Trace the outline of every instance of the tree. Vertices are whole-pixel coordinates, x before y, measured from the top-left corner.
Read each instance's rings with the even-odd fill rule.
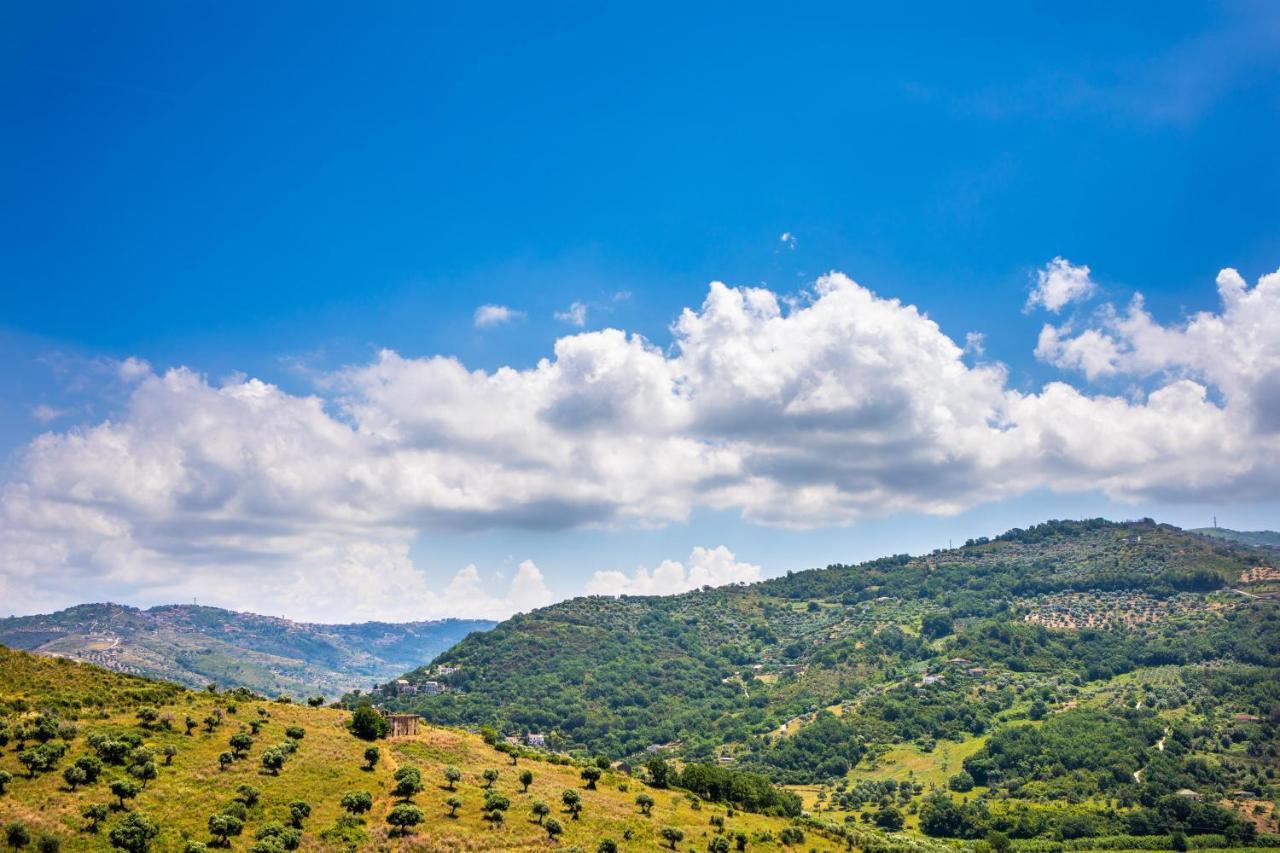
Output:
[[[31,840],[31,835],[30,831],[25,824],[19,821],[15,821],[7,826],[5,830],[5,834],[6,840],[9,846],[16,849],[23,848],[30,844]]]
[[[669,826],[665,826],[661,831],[661,836],[668,844],[672,850],[676,849],[676,844],[684,839],[684,834],[682,830]]]
[[[564,829],[560,822],[554,818],[549,818],[542,824],[549,837],[553,841],[559,835],[563,833]]]
[[[171,767],[173,758],[176,756],[178,751],[176,747],[170,744],[163,747],[163,754],[165,758],[164,764]]]
[[[748,837],[744,832],[740,831],[734,835],[735,849],[739,852],[747,850]]]
[[[241,819],[231,814],[219,813],[209,816],[207,823],[207,827],[210,834],[220,846],[229,847],[231,837],[240,835],[243,831],[244,825]]]
[[[546,817],[551,811],[550,807],[545,803],[541,801],[536,801],[531,805],[531,810],[537,819],[537,822],[541,825]]]
[[[950,777],[948,781],[948,787],[952,790],[961,793],[972,791],[975,783],[973,778],[968,772],[961,770],[960,772]]]
[[[567,789],[562,794],[562,802],[574,820],[578,820],[582,809],[582,805],[581,796],[577,790],[571,789]]]
[[[423,785],[421,779],[421,773],[418,768],[406,765],[400,768],[395,772],[394,779],[396,783],[392,790],[393,795],[407,802],[416,794],[423,790]]]
[[[155,708],[147,707],[137,710],[137,716],[143,728],[150,728],[155,725],[159,718],[159,713]]]
[[[78,758],[75,762],[75,766],[84,772],[84,784],[94,784],[99,778],[103,769],[103,762],[95,756],[89,755],[85,755]]]
[[[119,779],[112,782],[109,787],[112,795],[118,798],[119,804],[119,808],[123,810],[127,809],[126,800],[135,798],[141,790],[140,784],[130,779]]]
[[[596,853],[618,853],[618,844],[612,839],[608,838],[604,838],[597,844]]]
[[[533,781],[534,777],[531,771],[526,769],[519,774],[519,780],[522,785],[522,792],[527,793],[528,790]]]
[[[387,817],[387,822],[393,829],[393,834],[407,835],[412,828],[423,821],[424,815],[417,807],[407,803],[399,803],[391,810]]]
[[[803,831],[796,827],[784,827],[779,834],[779,840],[785,845],[801,844],[805,841],[805,836]]]
[[[290,825],[299,829],[301,828],[304,820],[310,816],[311,812],[311,806],[304,801],[296,800],[289,803],[288,808],[290,816]]]
[[[216,714],[211,714],[204,717],[203,722],[207,733],[212,733],[216,727],[220,724],[221,720]]]
[[[158,777],[158,770],[154,761],[146,760],[132,765],[129,769],[129,773],[140,781],[144,789],[148,782]]]
[[[992,831],[987,834],[986,839],[987,842],[995,853],[1007,853],[1011,846],[1011,840],[1007,834],[997,831]]]
[[[287,827],[277,821],[265,825],[256,832],[255,839],[259,842],[252,849],[266,850],[272,853],[282,850],[286,851],[295,850],[301,846],[302,834],[299,829]]]
[[[250,750],[253,744],[253,739],[248,733],[242,732],[238,732],[229,738],[229,743],[235,756],[239,757]]]
[[[488,768],[483,771],[482,775],[485,782],[485,787],[488,788],[492,787],[496,782],[499,777],[499,773],[496,769]]]
[[[448,784],[448,788],[451,792],[456,789],[456,783],[461,780],[462,776],[461,770],[453,766],[448,766],[443,769],[443,774]]]
[[[325,704],[325,697],[321,695],[316,695],[308,698],[306,703],[313,708],[319,708]]]
[[[260,797],[260,791],[255,787],[248,784],[242,784],[237,787],[237,800],[245,805],[246,808],[252,808],[258,801]]]
[[[385,737],[389,729],[389,724],[385,718],[374,709],[371,704],[362,703],[353,714],[349,729],[356,737],[366,740],[374,740]]]
[[[198,722],[194,718],[187,714],[184,721],[185,731],[186,736],[191,736],[193,730],[198,726]]]
[[[64,768],[63,777],[70,790],[74,792],[79,785],[84,784],[88,781],[85,771],[80,766],[72,765]]]
[[[285,733],[286,737],[295,740],[301,740],[305,737],[306,729],[300,726],[291,726],[286,728]]]
[[[666,788],[670,783],[673,775],[670,766],[662,758],[656,756],[650,759],[646,766],[650,776],[652,786],[656,788]]]
[[[272,747],[264,751],[261,758],[262,766],[274,775],[278,775],[286,760],[286,755],[283,750],[277,747]]]
[[[89,821],[89,825],[86,829],[91,833],[96,833],[101,823],[106,820],[109,815],[109,809],[106,803],[95,803],[86,806],[82,812],[82,817]]]
[[[459,798],[455,796],[451,796],[444,802],[450,808],[449,817],[456,817],[457,810],[463,805],[463,801]]]
[[[341,798],[340,805],[345,811],[354,816],[358,816],[370,811],[373,804],[373,798],[371,793],[362,791],[356,792],[348,792]]]
[[[602,771],[597,767],[593,766],[589,766],[582,769],[580,776],[586,783],[585,787],[589,790],[596,790],[596,784],[601,777]]]
[[[366,769],[371,771],[376,766],[380,759],[380,752],[377,746],[369,746],[364,752],[364,760],[366,763]]]
[[[948,611],[940,611],[924,615],[922,622],[922,634],[929,639],[937,639],[951,634],[953,629],[953,623],[951,615]]]
[[[894,832],[900,831],[904,825],[904,818],[901,812],[896,808],[892,806],[886,806],[878,810],[874,817],[874,821],[877,826],[887,831]]]
[[[227,767],[234,763],[235,757],[230,751],[224,751],[219,754],[218,759],[220,770],[226,771]]]
[[[708,846],[709,853],[729,853],[730,849],[730,845],[728,839],[721,835],[716,835],[710,842]]]
[[[110,832],[108,837],[112,846],[130,853],[148,853],[155,838],[159,835],[160,829],[155,823],[138,813],[129,813]]]
[[[7,787],[11,782],[13,777],[11,773],[0,770],[0,794],[5,793]]]
[[[510,801],[508,797],[496,791],[488,791],[485,796],[484,805],[483,807],[485,811],[506,811],[510,806]]]
[[[649,815],[655,802],[653,797],[645,793],[639,793],[635,799],[635,804],[640,807],[642,814]]]

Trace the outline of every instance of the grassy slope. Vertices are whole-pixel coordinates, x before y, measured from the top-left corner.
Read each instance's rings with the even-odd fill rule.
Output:
[[[606,835],[622,842],[624,829],[631,828],[634,838],[622,845],[625,850],[658,849],[662,826],[679,826],[687,837],[678,849],[705,849],[711,829],[709,818],[726,810],[706,803],[698,810],[679,792],[650,790],[657,803],[652,817],[641,816],[632,802],[643,784],[617,773],[607,773],[596,791],[583,791],[577,768],[524,759],[515,768],[474,734],[426,727],[418,736],[380,743],[385,758],[372,772],[361,769],[365,744],[346,733],[346,712],[265,703],[270,716],[248,757],[222,773],[215,760],[240,722],[255,718],[259,702],[243,702],[212,735],[201,728],[190,736],[182,735],[180,722],[187,714],[200,720],[227,698],[191,692],[66,661],[39,658],[0,647],[0,707],[13,710],[15,700],[63,706],[63,718],[73,717],[71,707],[94,695],[109,697],[108,707],[79,712],[79,732],[60,768],[86,752],[85,732],[136,726],[136,707],[149,704],[176,717],[177,731],[146,731],[146,744],[158,748],[171,743],[179,749],[171,767],[164,767],[131,807],[163,826],[157,850],[180,850],[184,838],[207,841],[206,818],[235,796],[237,786],[246,782],[260,789],[262,802],[251,811],[244,833],[232,846],[245,850],[257,828],[272,820],[286,820],[288,802],[303,798],[314,808],[305,826],[304,850],[333,849],[317,837],[340,816],[339,800],[346,791],[366,790],[375,794],[375,810],[366,818],[370,838],[362,849],[447,850],[516,850],[578,845],[589,851]],[[68,792],[58,770],[28,780],[12,743],[0,753],[0,767],[14,774],[8,793],[0,796],[0,823],[22,820],[34,830],[61,836],[65,850],[108,850],[107,831],[121,816],[115,812],[99,834],[84,833],[80,811],[90,803],[110,801],[107,782],[122,772],[110,767],[99,784]],[[421,768],[428,788],[414,800],[427,813],[427,821],[408,839],[388,838],[384,818],[393,803],[389,793],[395,768],[406,763]],[[512,799],[506,824],[496,831],[481,819],[482,771],[492,767],[500,770],[497,788]],[[258,762],[263,749],[283,740],[286,726],[303,725],[306,736],[279,776],[264,775]],[[529,805],[536,798],[551,804],[567,831],[556,846],[530,817]],[[458,818],[448,819],[441,770],[447,764],[457,765],[465,774],[456,794],[465,802]],[[740,813],[727,820],[730,831],[779,833],[788,821]],[[560,792],[571,787],[581,789],[586,808],[579,822],[559,813]],[[517,774],[528,767],[536,777],[530,793],[520,793]],[[810,832],[805,848],[838,849],[835,845]],[[780,845],[752,842],[750,850],[778,850]]]

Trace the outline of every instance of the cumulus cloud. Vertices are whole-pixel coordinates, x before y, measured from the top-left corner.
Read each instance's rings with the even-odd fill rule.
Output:
[[[474,325],[478,328],[487,328],[508,323],[523,317],[523,313],[503,305],[491,304],[484,304],[475,310],[473,318]]]
[[[795,235],[790,232],[785,232],[780,235],[779,240],[785,247],[791,250],[794,250],[796,246],[796,240]]]
[[[666,559],[653,571],[639,566],[631,576],[619,571],[596,571],[585,587],[587,594],[614,595],[663,595],[677,593],[708,586],[722,586],[727,584],[755,582],[761,578],[761,566],[739,561],[727,547],[722,545],[715,548],[694,547],[686,563]]]
[[[1092,297],[1096,290],[1096,286],[1090,277],[1090,268],[1084,265],[1076,266],[1061,257],[1055,257],[1050,263],[1037,272],[1036,283],[1029,296],[1025,307],[1027,311],[1040,306],[1056,314],[1071,303],[1084,301]]]
[[[580,328],[584,326],[588,309],[585,303],[578,301],[574,301],[567,310],[555,312],[555,318],[558,320]]]
[[[1045,327],[1036,348],[1040,356],[1086,384],[1056,381],[1030,392],[1013,388],[999,363],[966,364],[965,351],[917,308],[876,294],[839,272],[822,276],[805,299],[786,304],[771,290],[712,283],[702,304],[680,313],[665,349],[615,328],[559,338],[550,356],[525,369],[472,370],[450,357],[406,358],[392,351],[319,378],[313,395],[298,396],[253,378],[233,377],[216,384],[185,368],[137,373],[124,407],[108,420],[38,437],[19,455],[0,493],[0,590],[16,609],[74,602],[94,583],[124,598],[204,600],[261,609],[264,595],[291,615],[313,618],[417,617],[443,613],[497,612],[548,600],[537,566],[521,567],[511,592],[498,596],[468,568],[436,596],[408,552],[415,537],[441,530],[650,526],[685,520],[696,507],[736,511],[753,523],[797,527],[840,524],[901,512],[949,513],[1034,489],[1101,490],[1117,499],[1197,500],[1275,496],[1280,485],[1280,273],[1264,277],[1252,289],[1232,270],[1217,280],[1222,309],[1163,326],[1136,299],[1124,311],[1106,306],[1080,327]],[[617,588],[662,589],[737,579],[744,570],[726,549],[711,549],[640,574],[597,576]],[[1089,389],[1093,379],[1129,383],[1124,397]]]

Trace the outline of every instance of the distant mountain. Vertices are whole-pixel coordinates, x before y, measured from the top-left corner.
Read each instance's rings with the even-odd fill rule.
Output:
[[[23,650],[91,662],[114,670],[159,678],[198,688],[214,682],[222,687],[242,686],[267,695],[290,694],[298,697],[319,694],[331,697],[387,679],[439,655],[472,632],[489,630],[496,623],[479,620],[449,620],[403,623],[313,624],[195,605],[158,606],[147,610],[106,603],[81,605],[51,614],[0,619],[0,644]]]
[[[1194,533],[1257,547],[1280,548],[1280,532],[1268,530],[1256,531],[1238,531],[1225,528],[1208,527],[1192,529],[1188,531]]]

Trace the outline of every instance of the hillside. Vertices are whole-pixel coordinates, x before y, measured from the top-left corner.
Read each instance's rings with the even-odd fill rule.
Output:
[[[1280,532],[1270,530],[1254,531],[1238,531],[1225,528],[1208,527],[1191,529],[1190,532],[1256,547],[1280,548]]]
[[[318,693],[329,697],[394,676],[437,655],[474,631],[486,631],[495,623],[478,620],[447,620],[396,624],[376,623],[321,625],[192,605],[161,606],[145,610],[114,604],[87,604],[46,615],[0,619],[0,645],[94,663],[116,671],[141,674],[199,688],[211,683],[226,687],[240,686],[271,696],[282,694],[303,697]]]
[[[1246,791],[1263,798],[1261,831],[1272,831],[1280,689],[1280,609],[1259,567],[1274,566],[1271,553],[1149,522],[1094,521],[1049,523],[917,557],[902,556],[793,574],[750,586],[707,589],[671,597],[581,598],[523,615],[470,638],[406,677],[445,686],[441,694],[376,698],[447,725],[487,725],[522,736],[535,732],[556,746],[642,761],[654,755],[685,761],[709,761],[761,773],[806,795],[808,806],[863,820],[870,806],[898,798],[907,826],[945,837],[978,837],[994,828],[1023,838],[1170,832],[1179,789],[1232,803],[1198,827],[1223,831],[1257,804],[1230,801],[1231,792]],[[1001,755],[1049,716],[1063,720],[1064,731],[1017,747],[1026,755],[1016,766],[1002,766],[984,744],[994,742]],[[981,814],[929,800],[970,765],[967,797],[980,796]],[[1087,745],[1079,760],[1057,758],[1066,743]],[[1155,747],[1165,727],[1177,736],[1178,748]],[[1031,821],[1021,810],[1052,801]],[[1100,778],[1080,776],[1101,764]]]
[[[63,659],[42,658],[0,648],[0,771],[12,776],[0,794],[0,823],[7,831],[17,823],[34,839],[53,837],[65,851],[111,850],[113,835],[123,843],[121,828],[141,818],[159,830],[149,849],[160,851],[204,850],[189,843],[213,846],[210,817],[230,813],[236,820],[215,819],[231,830],[230,847],[270,853],[299,845],[304,850],[409,850],[418,851],[574,849],[595,850],[601,839],[614,838],[624,850],[671,849],[660,835],[665,827],[676,828],[684,837],[674,848],[704,850],[721,831],[712,820],[722,821],[726,840],[742,834],[750,850],[782,850],[779,838],[800,831],[806,849],[843,850],[837,836],[778,817],[735,811],[673,789],[653,789],[619,771],[606,770],[592,789],[583,781],[582,767],[550,754],[527,751],[513,759],[472,733],[425,727],[416,735],[376,741],[380,760],[370,769],[364,755],[370,744],[348,732],[349,712],[256,700],[243,691],[227,694],[196,692]],[[393,834],[387,819],[402,798],[392,794],[397,769],[418,767],[423,789],[411,796],[423,820],[406,835]],[[151,777],[121,808],[106,808],[96,830],[85,814],[89,806],[121,803],[111,793],[112,780]],[[70,786],[64,770],[85,764],[89,756],[104,756],[98,780]],[[507,801],[501,822],[485,817],[486,770],[499,772],[492,789]],[[356,818],[344,817],[343,796],[350,792],[369,792],[369,808]],[[293,742],[278,775],[263,768],[263,757],[273,746]],[[43,750],[63,754],[30,776],[22,759]],[[291,803],[304,802],[310,809],[300,820],[300,839],[290,840]],[[221,770],[219,758],[236,735],[245,738],[242,754]],[[571,817],[561,799],[565,790],[575,790],[582,803],[580,818]],[[442,772],[450,765],[461,771],[455,790],[450,790]],[[643,815],[635,800],[642,793],[652,797],[651,815]],[[536,801],[550,805],[550,813],[541,823],[531,810]],[[553,819],[564,831],[553,843],[546,827]],[[264,829],[286,843],[254,840]],[[527,792],[518,775],[527,769],[533,776]],[[152,762],[150,771],[134,770],[139,762]],[[460,799],[455,818],[447,799]],[[858,837],[879,837],[866,829]]]

